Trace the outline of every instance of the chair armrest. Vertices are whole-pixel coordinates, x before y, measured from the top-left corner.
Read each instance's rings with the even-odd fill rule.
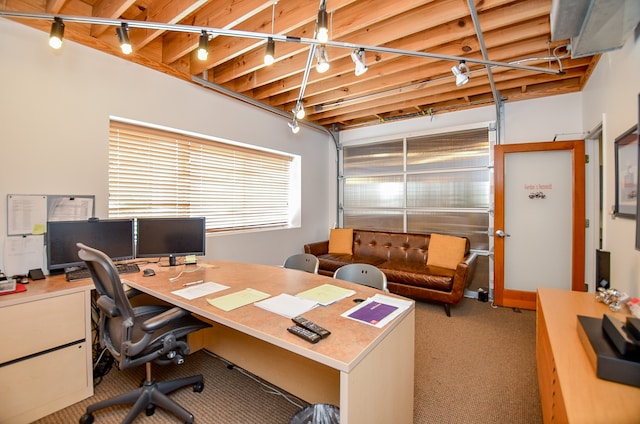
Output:
[[[109,317],[112,318],[120,316],[118,309],[114,301],[110,298],[101,294],[96,301],[96,304],[101,311]]]
[[[329,246],[329,240],[317,242],[306,244],[304,245],[304,249],[305,253],[309,253],[317,256],[327,254]]]
[[[190,312],[178,307],[173,308],[153,317],[148,319],[144,321],[142,325],[142,329],[146,332],[152,332],[166,325],[174,320],[190,314]]]

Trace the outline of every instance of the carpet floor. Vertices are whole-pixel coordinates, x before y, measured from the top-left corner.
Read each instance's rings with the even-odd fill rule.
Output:
[[[449,423],[491,424],[495,423],[528,424],[542,424],[535,360],[535,312],[495,307],[488,303],[466,298],[459,304],[451,309],[451,318],[447,317],[441,305],[416,302],[415,376],[414,424]],[[206,379],[203,393],[195,393],[189,388],[180,389],[169,395],[193,413],[198,423],[249,424],[287,424],[296,412],[307,404],[291,395],[283,392],[205,352],[201,351],[190,355],[182,366],[153,366],[154,376],[159,381],[202,373]],[[95,388],[94,396],[41,419],[37,424],[77,423],[87,405],[129,390],[139,384],[144,378],[144,367],[121,371],[114,367]],[[121,422],[128,410],[129,406],[108,408],[94,414],[96,424],[112,424]],[[141,413],[135,423],[177,423],[176,417],[157,407],[155,414],[149,417]]]

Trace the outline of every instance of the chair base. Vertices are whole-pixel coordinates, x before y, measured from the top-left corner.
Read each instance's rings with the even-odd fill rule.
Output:
[[[145,381],[141,387],[131,391],[97,403],[87,407],[86,412],[79,420],[80,424],[89,424],[93,423],[93,413],[98,410],[113,406],[128,404],[133,404],[132,408],[122,422],[128,424],[132,422],[141,411],[146,410],[148,415],[152,415],[156,405],[173,413],[184,422],[191,424],[194,420],[194,416],[188,411],[166,395],[179,388],[192,385],[194,392],[200,392],[204,389],[203,375],[195,375],[197,376],[188,377],[165,382]]]

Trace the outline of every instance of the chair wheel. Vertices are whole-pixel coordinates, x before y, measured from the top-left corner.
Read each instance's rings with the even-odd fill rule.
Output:
[[[150,416],[154,415],[155,411],[155,405],[151,404],[149,405],[147,405],[145,409],[146,416]]]
[[[88,414],[88,413],[82,416],[79,421],[80,424],[91,424],[94,422],[94,418],[92,414]]]
[[[203,391],[204,387],[204,383],[202,382],[198,382],[200,383],[195,383],[193,386],[193,391],[198,393]]]

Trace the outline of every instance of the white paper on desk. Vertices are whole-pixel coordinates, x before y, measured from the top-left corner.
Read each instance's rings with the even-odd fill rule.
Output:
[[[181,289],[173,291],[171,293],[182,297],[190,300],[210,294],[218,292],[229,288],[230,287],[218,283],[212,282],[207,282],[205,283],[197,284]]]
[[[316,307],[318,303],[309,299],[305,299],[287,294],[281,294],[265,300],[254,303],[254,305],[271,312],[290,318],[300,315]]]
[[[353,319],[349,315],[358,310],[365,307],[372,302],[375,302],[395,306],[397,307],[397,309],[384,318],[379,321],[375,324],[371,324],[364,321],[358,320],[357,321],[380,328],[382,328],[410,307],[412,303],[411,301],[396,298],[379,294],[376,294],[350,309],[342,314],[340,315],[346,318]]]

